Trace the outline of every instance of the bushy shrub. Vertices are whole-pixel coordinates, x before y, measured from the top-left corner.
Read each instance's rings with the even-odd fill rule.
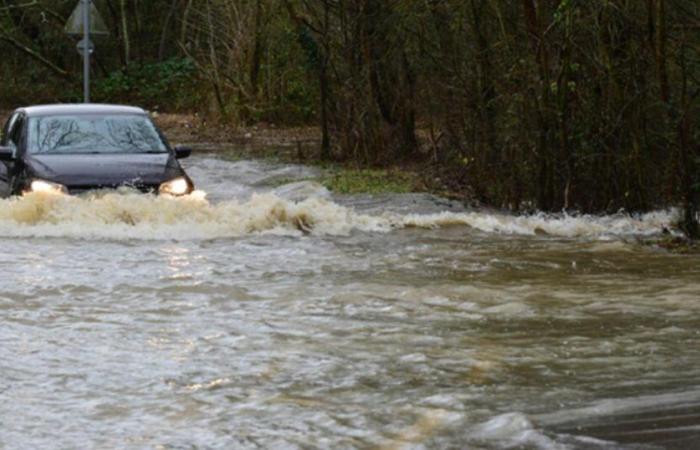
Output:
[[[93,96],[97,101],[123,103],[130,103],[153,109],[181,110],[190,109],[197,104],[198,98],[195,93],[198,82],[196,75],[196,68],[192,60],[188,58],[173,58],[162,62],[139,64],[132,64],[121,70],[113,72],[105,78],[96,81]]]

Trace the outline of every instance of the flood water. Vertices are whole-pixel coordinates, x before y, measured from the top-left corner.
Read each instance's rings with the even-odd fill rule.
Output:
[[[466,211],[454,203],[426,195],[334,196],[307,179],[314,176],[313,168],[248,161],[227,161],[204,155],[184,161],[201,192],[176,200],[128,193],[101,193],[85,198],[34,196],[0,202],[0,449],[145,448],[180,449],[251,448],[331,449],[339,448],[614,449],[693,448],[700,440],[700,255],[677,255],[639,241],[657,236],[673,219],[673,211],[637,217],[512,216],[486,211]]]

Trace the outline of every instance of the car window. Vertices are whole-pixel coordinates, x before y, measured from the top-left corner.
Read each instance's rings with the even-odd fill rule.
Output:
[[[57,115],[57,116],[30,117],[28,131],[29,135],[28,146],[29,153],[42,154],[120,153],[162,153],[168,151],[155,127],[148,117],[143,115]]]

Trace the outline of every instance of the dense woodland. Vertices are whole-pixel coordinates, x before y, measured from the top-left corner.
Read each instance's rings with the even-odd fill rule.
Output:
[[[500,207],[583,212],[642,211],[668,205],[686,205],[684,225],[692,233],[700,183],[700,3],[696,0],[94,0],[111,34],[96,40],[97,52],[93,67],[95,100],[132,103],[165,111],[195,111],[232,125],[264,121],[283,125],[314,124],[323,132],[319,157],[375,165],[411,162],[429,168],[484,203]],[[80,100],[81,63],[73,40],[64,34],[63,26],[78,0],[0,0],[0,106],[8,108],[21,104]]]

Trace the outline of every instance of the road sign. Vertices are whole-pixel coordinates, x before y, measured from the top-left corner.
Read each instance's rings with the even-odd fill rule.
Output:
[[[88,38],[84,38],[78,42],[76,46],[76,47],[78,51],[81,56],[84,56],[84,52],[86,47],[86,39],[87,41],[87,47],[90,54],[94,53],[95,49],[95,46],[93,42]]]
[[[67,34],[75,36],[83,36],[84,32],[84,21],[83,0],[80,0],[67,22],[64,29]],[[92,36],[104,36],[109,35],[109,31],[97,9],[94,3],[91,0],[89,8],[89,21],[90,27],[89,34]]]

